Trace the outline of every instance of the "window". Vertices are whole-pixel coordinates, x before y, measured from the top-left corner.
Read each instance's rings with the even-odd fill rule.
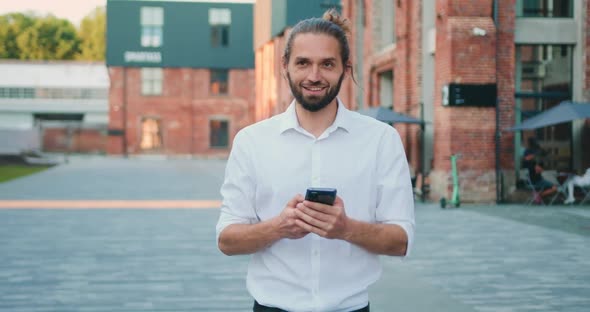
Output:
[[[216,70],[211,70],[210,77],[210,90],[211,94],[216,95],[223,95],[228,93],[228,69],[218,69]]]
[[[141,72],[142,90],[141,88],[142,95],[162,95],[162,83],[163,85],[162,79],[163,77],[162,68],[142,68]]]
[[[381,30],[380,39],[380,49],[386,48],[395,42],[395,24],[394,20],[395,16],[395,9],[394,0],[381,0],[380,17],[380,26]]]
[[[142,7],[141,10],[140,19],[142,31],[141,36],[141,43],[142,47],[158,47],[162,46],[163,42],[163,32],[162,30],[164,22],[163,8],[159,7]]]
[[[219,148],[224,148],[228,147],[228,141],[229,143],[228,134],[228,121],[219,119],[217,120],[210,120],[210,147]]]
[[[157,118],[146,117],[142,119],[141,126],[141,135],[140,148],[144,151],[157,150],[162,148],[162,140],[160,120]]]
[[[379,80],[379,100],[380,106],[391,108],[393,107],[393,95],[394,97],[393,90],[393,71],[389,70],[378,74]]]
[[[0,98],[35,98],[35,89],[33,88],[29,88],[15,87],[17,88],[9,87],[11,88],[5,87],[0,87]]]
[[[573,47],[568,45],[517,45],[515,54],[516,60],[515,84],[516,90],[516,121],[523,121],[557,105],[562,101],[571,99],[573,65]],[[522,131],[522,138],[519,134],[515,135],[515,147],[520,148],[520,138],[524,142],[531,136],[535,136],[549,153],[544,161],[546,170],[571,170],[572,166],[571,139],[571,123],[563,123],[530,131]],[[519,151],[515,149],[515,155],[519,155]]]
[[[209,11],[209,21],[211,32],[211,43],[212,47],[227,47],[229,44],[229,30],[231,23],[231,11],[228,9],[211,8]]]
[[[517,0],[517,15],[521,17],[573,17],[573,0]]]

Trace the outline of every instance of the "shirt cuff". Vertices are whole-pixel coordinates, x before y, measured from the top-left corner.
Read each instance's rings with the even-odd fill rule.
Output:
[[[256,219],[250,219],[246,218],[238,217],[225,213],[221,212],[219,220],[216,226],[216,242],[219,247],[219,238],[222,231],[228,226],[234,224],[252,224],[256,223]]]

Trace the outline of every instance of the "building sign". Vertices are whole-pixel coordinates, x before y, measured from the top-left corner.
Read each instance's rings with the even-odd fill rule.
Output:
[[[158,64],[162,62],[161,52],[155,52],[135,51],[124,51],[124,57],[125,63],[158,63]]]
[[[445,106],[474,106],[493,107],[496,105],[497,93],[497,88],[496,84],[461,84],[451,83],[443,88],[442,104]]]

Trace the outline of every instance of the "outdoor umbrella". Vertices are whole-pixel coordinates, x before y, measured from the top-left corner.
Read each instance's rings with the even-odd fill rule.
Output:
[[[520,124],[508,129],[510,131],[530,130],[553,125],[561,123],[568,122],[579,119],[590,118],[590,103],[577,103],[568,101],[564,101],[558,105],[524,121]]]
[[[422,124],[425,122],[419,119],[399,113],[395,112],[392,110],[385,107],[370,107],[372,108],[363,109],[359,110],[358,113],[372,117],[383,122],[392,123],[403,123]]]

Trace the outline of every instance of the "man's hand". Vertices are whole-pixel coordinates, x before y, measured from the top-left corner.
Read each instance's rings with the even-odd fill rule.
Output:
[[[304,197],[300,194],[298,194],[289,201],[279,216],[278,216],[273,220],[279,232],[281,237],[285,238],[294,239],[298,239],[304,237],[310,232],[297,224],[296,206],[300,204],[304,201]]]
[[[406,255],[408,239],[406,231],[401,226],[394,224],[376,224],[355,220],[346,216],[343,199],[337,197],[333,206],[307,201],[297,204],[295,214],[297,218],[294,222],[301,228],[325,238],[332,239],[340,239],[361,247],[372,253],[396,256]]]
[[[338,196],[332,206],[315,202],[305,201],[297,204],[295,214],[298,219],[294,221],[299,227],[323,237],[331,239],[341,239],[346,240],[349,234],[348,223],[349,225],[349,220],[345,213],[343,200]]]

